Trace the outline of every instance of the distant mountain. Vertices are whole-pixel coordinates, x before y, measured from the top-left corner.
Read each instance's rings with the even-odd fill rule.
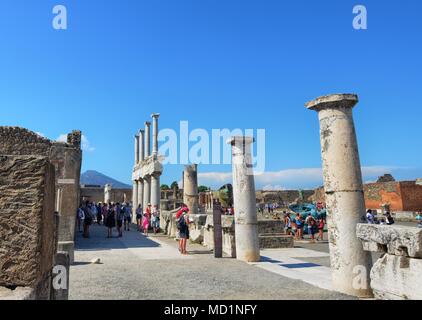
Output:
[[[114,189],[121,189],[132,188],[132,186],[123,183],[94,170],[89,170],[81,174],[80,184],[85,185],[99,185],[103,187],[107,184],[111,184],[112,185]]]

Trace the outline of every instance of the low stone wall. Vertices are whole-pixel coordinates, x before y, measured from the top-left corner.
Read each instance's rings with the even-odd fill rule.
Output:
[[[227,216],[223,215],[221,220],[223,234],[222,238],[222,242],[223,252],[230,257],[235,258],[236,256],[235,233],[235,225],[234,216]],[[214,249],[214,234],[213,219],[213,215],[207,215],[204,231],[204,238],[203,245],[204,245],[211,249]]]
[[[357,236],[363,243],[364,250],[374,252],[384,253],[382,257],[376,261],[371,271],[371,286],[373,290],[375,298],[380,299],[405,300],[422,300],[422,229],[413,227],[362,224],[358,224],[357,229]]]

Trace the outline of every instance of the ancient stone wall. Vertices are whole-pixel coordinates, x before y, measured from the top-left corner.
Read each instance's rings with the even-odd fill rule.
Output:
[[[81,186],[80,191],[80,202],[87,201],[96,202],[94,203],[104,202],[104,188],[100,187],[101,186],[95,187],[85,186]]]
[[[422,211],[422,185],[418,185],[416,182],[412,181],[408,182],[400,182],[400,186],[402,197],[403,207],[403,211],[410,211],[417,212]]]
[[[28,287],[34,289],[39,289],[44,292],[44,297],[36,297],[48,299],[48,293],[45,292],[49,286],[49,277],[54,264],[54,258],[57,247],[56,224],[54,211],[55,193],[54,187],[55,175],[54,168],[46,156],[0,156],[0,286],[9,287]]]
[[[0,127],[0,154],[5,155],[27,155],[44,156],[48,158],[55,168],[55,181],[53,181],[53,188],[55,185],[55,208],[60,213],[59,242],[64,244],[59,250],[68,250],[73,263],[73,243],[75,234],[76,214],[80,194],[79,187],[81,164],[82,160],[81,141],[81,132],[76,130],[71,133],[67,136],[67,142],[54,142],[26,129],[18,127]]]

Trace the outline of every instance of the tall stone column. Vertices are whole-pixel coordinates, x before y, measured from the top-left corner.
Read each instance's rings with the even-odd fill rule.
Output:
[[[151,177],[149,176],[145,176],[144,179],[144,188],[143,207],[144,213],[147,207],[150,202],[150,193],[151,189],[150,187]]]
[[[136,181],[133,181],[132,199],[132,208],[134,208],[136,210],[137,207],[139,202],[138,195],[139,190],[138,189],[138,181],[134,180]]]
[[[147,122],[149,121],[145,122],[145,158],[149,157],[151,154],[151,150],[150,141],[151,139],[150,134],[150,130],[151,122]]]
[[[227,142],[232,145],[233,190],[234,207],[235,215],[235,227],[236,253],[237,259],[247,262],[256,262],[260,261],[260,250],[258,230],[258,223],[256,205],[256,198],[255,185],[252,164],[251,145],[255,139],[251,137],[237,136],[232,138]]]
[[[139,158],[140,154],[139,149],[139,137],[140,139],[139,135],[135,135],[134,151],[135,155],[135,164],[136,166],[139,162]]]
[[[145,137],[145,132],[144,130],[140,130],[139,133],[139,140],[140,158],[140,162],[143,162],[145,158],[145,147],[144,143]]]
[[[191,214],[198,214],[199,197],[198,192],[197,164],[190,165],[186,166],[185,165],[185,169],[183,173],[183,202],[187,205],[189,209]]]
[[[151,174],[151,204],[153,208],[156,205],[159,209],[160,207],[160,200],[161,196],[160,191],[160,175],[156,173],[155,172],[152,176]]]
[[[143,179],[140,179],[138,182],[138,203],[135,209],[136,212],[136,210],[140,203],[143,207],[144,199],[144,183]]]
[[[156,156],[158,153],[158,119],[160,115],[156,113],[151,115],[152,119],[153,117],[153,147],[152,151],[154,156]]]
[[[365,207],[361,168],[356,135],[352,112],[352,108],[358,103],[358,95],[344,94],[337,94],[318,98],[306,104],[308,109],[317,111],[319,118],[323,168],[324,184],[328,217],[329,240],[333,286],[335,290],[351,295],[362,297],[368,297],[372,295],[370,287],[370,278],[371,258],[368,252],[363,251],[362,245],[356,235],[356,227],[365,211]]]

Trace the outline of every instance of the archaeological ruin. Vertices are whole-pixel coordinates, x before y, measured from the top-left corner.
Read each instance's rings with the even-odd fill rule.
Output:
[[[31,131],[17,127],[0,127],[0,156],[2,163],[0,173],[2,177],[0,185],[0,238],[1,242],[0,255],[0,279],[1,295],[19,299],[66,299],[66,291],[56,292],[52,288],[53,268],[57,260],[68,265],[63,266],[67,270],[73,261],[76,218],[75,213],[79,203],[79,183],[82,157],[81,144],[81,131],[74,131],[67,135],[67,142],[51,141]]]
[[[153,132],[152,137],[153,145],[151,154],[151,134],[150,132],[151,122],[145,122],[145,130],[140,130],[139,134],[135,135],[135,162],[132,175],[133,184],[132,203],[134,210],[141,204],[144,212],[150,203],[152,207],[157,206],[159,209],[161,205],[161,198],[160,177],[163,172],[162,162],[158,153],[158,122],[159,114],[152,114],[151,116],[153,120]]]

